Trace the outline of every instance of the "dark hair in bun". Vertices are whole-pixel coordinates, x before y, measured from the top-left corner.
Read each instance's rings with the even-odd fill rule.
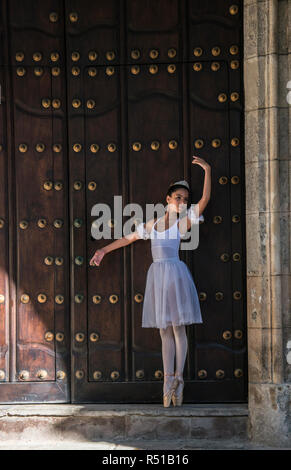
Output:
[[[191,197],[191,193],[187,187],[181,184],[170,184],[170,186],[168,188],[166,196],[170,196],[171,197],[173,192],[174,192],[178,189],[183,188],[181,189],[186,189],[188,192],[189,197],[187,205],[187,207],[190,207],[191,201],[190,202]]]

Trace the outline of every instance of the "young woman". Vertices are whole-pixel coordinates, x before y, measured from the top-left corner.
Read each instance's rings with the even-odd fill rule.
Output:
[[[166,197],[167,204],[165,215],[158,219],[151,219],[145,224],[141,223],[136,227],[136,231],[125,236],[96,251],[89,264],[93,266],[99,266],[103,257],[111,251],[130,244],[140,239],[151,239],[151,248],[153,261],[148,270],[143,304],[142,327],[152,327],[159,328],[162,344],[162,353],[164,373],[163,396],[163,406],[168,408],[173,400],[174,406],[181,406],[183,399],[183,372],[188,346],[185,324],[202,323],[199,299],[195,285],[189,268],[179,257],[179,249],[181,238],[185,238],[185,232],[193,224],[205,219],[202,214],[210,198],[211,188],[211,166],[201,158],[193,156],[192,164],[199,164],[205,170],[203,193],[195,208],[191,205],[183,219],[176,216],[188,207],[189,199],[189,185],[184,179],[170,184]],[[176,370],[174,374],[174,360],[176,354]]]

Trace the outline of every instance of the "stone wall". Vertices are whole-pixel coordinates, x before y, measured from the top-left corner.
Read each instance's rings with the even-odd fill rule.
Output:
[[[290,235],[291,137],[291,0],[244,0],[244,56],[245,136],[246,213],[247,287],[249,386],[249,435],[252,440],[274,445],[283,446],[291,443],[290,395],[291,387],[291,363],[290,266]]]

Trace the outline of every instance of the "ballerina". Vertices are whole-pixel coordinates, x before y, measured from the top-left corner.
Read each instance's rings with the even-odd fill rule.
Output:
[[[151,239],[151,248],[153,261],[148,270],[143,304],[142,321],[142,327],[151,327],[159,329],[162,343],[162,354],[164,373],[163,396],[163,407],[169,407],[172,401],[174,406],[182,406],[184,384],[183,373],[188,346],[185,324],[202,323],[199,299],[194,281],[188,266],[179,257],[180,240],[186,236],[181,227],[191,228],[193,222],[197,224],[205,219],[202,214],[210,198],[211,186],[211,167],[205,160],[194,155],[192,164],[198,164],[204,169],[205,173],[203,192],[202,196],[195,208],[191,205],[184,218],[177,218],[177,214],[181,213],[188,206],[190,189],[187,181],[182,180],[171,183],[167,191],[166,197],[167,205],[165,215],[157,219],[154,218],[145,223],[137,224],[136,231],[119,239],[96,251],[90,261],[90,265],[99,267],[103,257],[111,251],[128,245],[140,239],[146,240]],[[174,374],[174,359],[176,355],[176,369]]]

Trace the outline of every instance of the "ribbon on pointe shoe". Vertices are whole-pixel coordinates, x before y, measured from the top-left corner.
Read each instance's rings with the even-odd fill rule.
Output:
[[[169,407],[171,403],[173,396],[178,385],[178,381],[176,377],[175,377],[169,391],[164,394],[163,395],[163,403],[164,407]],[[173,376],[176,374],[164,374],[164,376]]]

